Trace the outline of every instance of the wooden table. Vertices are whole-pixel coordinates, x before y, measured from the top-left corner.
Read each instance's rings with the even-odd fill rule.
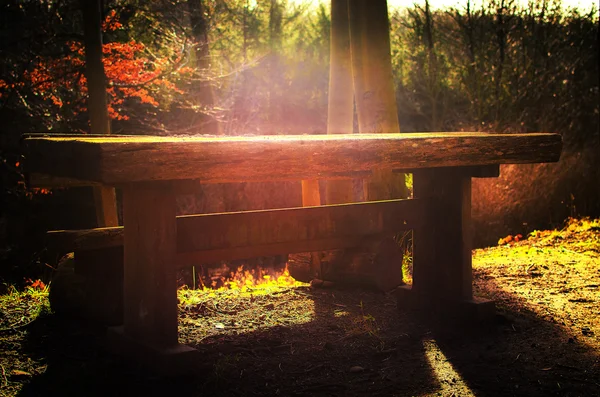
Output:
[[[123,193],[123,226],[121,243],[124,247],[124,308],[123,327],[112,331],[112,343],[138,357],[166,357],[174,353],[191,353],[192,349],[179,345],[175,267],[208,257],[225,259],[242,255],[299,252],[339,248],[355,244],[371,236],[407,229],[414,229],[413,288],[403,290],[404,302],[443,306],[451,302],[468,302],[473,300],[471,280],[471,176],[497,176],[499,164],[550,162],[559,161],[562,143],[560,135],[545,133],[523,134],[431,133],[211,137],[33,136],[25,139],[28,171],[121,188]],[[359,175],[367,177],[372,169],[391,169],[414,173],[414,199],[241,213],[176,217],[175,193],[190,183],[213,183],[341,178]]]

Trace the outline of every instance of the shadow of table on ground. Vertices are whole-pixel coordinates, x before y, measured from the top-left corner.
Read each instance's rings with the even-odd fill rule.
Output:
[[[313,289],[295,288],[290,294],[298,294],[302,308],[310,313],[306,322],[248,329],[229,327],[201,338],[184,324],[180,325],[182,342],[192,345],[202,353],[203,361],[186,377],[166,378],[148,372],[140,365],[126,362],[102,349],[104,331],[49,316],[39,319],[32,324],[22,345],[22,354],[48,366],[42,374],[31,377],[21,390],[20,396],[56,395],[109,396],[221,395],[226,396],[306,396],[310,395],[339,396],[473,395],[496,396],[600,395],[599,353],[555,324],[540,318],[524,308],[509,312],[500,311],[493,322],[479,327],[418,322],[406,314],[399,312],[392,296],[366,291]],[[206,313],[197,321],[211,321]]]

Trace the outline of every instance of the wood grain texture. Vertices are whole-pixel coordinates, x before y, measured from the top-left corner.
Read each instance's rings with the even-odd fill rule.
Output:
[[[319,181],[315,179],[316,180],[305,180],[301,181],[302,197],[302,204],[304,207],[313,206],[317,206],[321,205],[321,199],[319,185]]]
[[[264,256],[272,256],[284,254],[309,253],[314,253],[320,251],[349,248],[366,247],[372,245],[372,240],[384,238],[386,235],[378,234],[376,235],[360,236],[360,235],[307,240],[287,241],[275,243],[252,246],[244,246],[225,249],[221,248],[205,250],[185,252],[181,252],[177,254],[177,262],[178,266],[185,266],[203,264],[208,264],[223,261],[253,258]],[[317,276],[321,273],[321,269],[314,267],[315,263],[311,261],[311,270],[313,275]],[[402,229],[401,225],[398,229]]]
[[[79,137],[32,137],[24,140],[28,150],[29,171],[44,172],[52,175],[101,182],[112,186],[137,181],[176,180],[197,179],[203,183],[320,179],[342,174],[380,169],[411,169],[520,163],[552,162],[559,160],[562,144],[560,135],[546,133],[508,134],[460,133],[353,134],[235,137],[106,137]]]
[[[71,251],[97,249],[121,246],[123,245],[123,226],[100,228],[78,230],[60,230],[50,231],[46,233],[45,243],[53,250],[61,252],[64,250]]]
[[[356,245],[369,236],[395,232],[417,227],[424,212],[426,203],[418,200],[390,200],[388,201],[288,209],[251,211],[245,212],[183,216],[176,217],[178,265],[194,263],[189,259],[202,257],[212,260],[238,259],[258,256],[346,247]],[[71,231],[58,231],[47,233],[48,244],[58,246],[70,246],[74,249],[95,249],[119,246],[124,244],[124,227]],[[203,254],[186,254],[203,250]]]
[[[444,304],[444,302],[466,300],[472,299],[472,260],[471,247],[472,241],[471,206],[471,178],[458,170],[447,169],[443,170],[421,170],[414,173],[414,199],[426,199],[430,204],[421,220],[421,226],[414,231],[413,244],[413,292],[425,298],[428,302]]]
[[[100,185],[96,185],[92,187],[94,198],[97,226],[100,227],[111,227],[118,226],[119,224],[117,209],[116,191],[114,187]]]
[[[123,190],[124,232],[124,294],[123,321],[125,333],[131,338],[156,346],[177,346],[178,340],[176,281],[174,267],[176,251],[176,232],[175,199],[172,193],[160,186],[129,186]]]
[[[363,238],[370,235],[395,232],[412,228],[416,225],[424,209],[424,203],[416,200],[392,200],[386,201],[290,209],[202,215],[179,217],[177,222],[178,234],[178,252],[205,251],[220,249],[225,250],[246,247],[265,247],[280,243],[282,251],[275,253],[285,253],[300,252],[292,245],[297,243],[297,247],[309,247],[309,242],[315,240]]]
[[[321,200],[320,189],[318,180],[301,180],[302,199],[302,203],[303,207],[313,206],[317,206],[321,205]],[[312,274],[321,274],[321,267],[318,252],[314,252],[310,257],[315,259],[311,261],[311,270]],[[289,250],[284,251],[280,251],[279,253],[289,254],[299,251]],[[251,256],[247,256],[247,258]]]

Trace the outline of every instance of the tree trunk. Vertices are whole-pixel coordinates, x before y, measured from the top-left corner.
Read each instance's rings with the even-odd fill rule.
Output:
[[[89,92],[88,109],[92,134],[110,134],[110,123],[107,106],[106,79],[102,57],[102,36],[101,23],[102,17],[100,0],[82,0],[81,5],[83,13],[84,27],[85,57],[86,64],[85,73]],[[98,227],[118,226],[118,220],[115,189],[110,187],[98,186],[93,189],[97,223]]]
[[[329,84],[327,134],[346,133],[351,133],[353,129],[354,97],[352,82],[352,62],[350,46],[350,37],[348,13],[348,0],[332,0],[331,7],[330,74]],[[348,203],[353,201],[353,180],[332,180],[326,182],[326,204]]]
[[[354,89],[359,127],[360,133],[399,133],[400,129],[397,112],[394,88],[390,50],[389,23],[387,11],[387,2],[383,0],[358,0],[349,2],[349,13]],[[365,196],[368,200],[380,200],[394,198],[408,198],[404,174],[396,174],[388,170],[373,170],[373,176],[366,185]]]
[[[428,0],[426,0],[424,12],[425,20],[424,32],[427,49],[428,75],[427,83],[431,112],[431,122],[430,127],[432,131],[439,131],[442,119],[439,114],[438,104],[440,91],[438,74],[437,59],[435,52],[433,28],[433,18]]]
[[[222,127],[214,113],[215,97],[214,91],[210,81],[209,71],[210,69],[210,57],[208,33],[208,23],[206,15],[206,8],[203,0],[188,0],[187,2],[192,28],[192,35],[195,42],[195,58],[197,74],[196,80],[192,85],[192,90],[193,106],[201,109],[193,124],[200,129],[195,132],[200,134],[222,134]]]
[[[328,116],[328,133],[351,132],[353,123],[353,99],[350,82],[353,81],[354,95],[356,101],[360,133],[400,133],[396,105],[390,51],[389,26],[386,1],[332,0],[331,59]],[[338,282],[345,285],[355,285],[370,286],[386,291],[402,284],[402,252],[391,236],[382,240],[373,247],[312,253],[310,263],[312,269],[319,268],[324,280]],[[408,196],[404,180],[404,174],[393,174],[391,169],[383,170],[373,170],[373,177],[369,181],[365,196],[368,200],[378,200]],[[327,203],[352,202],[353,194],[351,181],[327,181]],[[298,265],[308,261],[297,260]]]
[[[331,0],[330,66],[327,134],[342,133],[351,133],[353,128],[353,104],[352,71],[350,45],[350,38],[348,16],[348,0]],[[327,204],[349,203],[353,201],[353,180],[328,180],[325,186]],[[302,180],[303,206],[319,205],[321,200],[318,180]],[[314,252],[302,262],[300,258],[304,255],[293,255],[291,259],[297,268],[301,262],[310,267],[310,271],[303,271],[315,277],[321,277],[321,258],[326,253]]]
[[[269,117],[268,124],[269,129],[268,134],[275,134],[280,133],[282,117],[281,104],[283,98],[281,94],[282,86],[281,63],[280,56],[282,44],[282,23],[283,13],[282,6],[278,0],[270,0],[269,27],[269,44],[270,50],[268,67],[269,75],[268,100],[268,113]]]
[[[506,34],[504,21],[505,7],[504,0],[500,0],[499,6],[497,9],[496,19],[497,25],[497,31],[496,31],[498,50],[498,60],[495,79],[495,99],[496,103],[495,116],[496,122],[500,118],[501,106],[501,90],[505,57]]]

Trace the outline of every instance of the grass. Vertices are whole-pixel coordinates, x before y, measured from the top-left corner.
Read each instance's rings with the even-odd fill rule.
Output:
[[[48,299],[49,288],[41,283],[35,284],[36,286],[27,286],[24,290],[20,291],[12,285],[6,287],[8,292],[4,295],[0,295],[0,309],[2,312],[0,332],[6,332],[24,327],[35,320],[39,315],[51,313],[50,305]]]
[[[394,296],[363,291],[316,288],[292,281],[284,275],[258,275],[261,285],[242,278],[219,289],[178,290],[180,341],[203,351],[206,366],[193,387],[235,395],[238,390],[250,390],[257,395],[289,395],[292,390],[310,394],[311,387],[341,387],[360,395],[390,395],[392,389],[403,395],[437,395],[454,393],[462,375],[466,385],[474,386],[485,395],[510,395],[514,392],[506,382],[499,385],[498,379],[511,379],[524,388],[523,395],[554,395],[557,381],[573,395],[595,395],[600,331],[597,304],[599,300],[600,220],[569,219],[560,230],[535,231],[522,240],[474,251],[473,264],[475,294],[496,301],[499,322],[492,324],[492,331],[474,337],[450,335],[445,339],[436,339],[429,329],[411,323],[410,318],[398,314]],[[90,335],[49,316],[48,287],[32,281],[23,291],[9,285],[0,300],[0,397],[13,396],[47,386],[64,396],[66,389],[86,394],[89,384],[105,384],[106,377],[116,384],[130,383],[139,393],[137,379],[149,379],[146,390],[155,391],[153,376],[124,367],[115,370],[115,361],[90,343]],[[164,389],[175,393],[170,382]],[[99,389],[97,395],[106,395],[105,390]],[[536,380],[524,384],[522,378]]]

